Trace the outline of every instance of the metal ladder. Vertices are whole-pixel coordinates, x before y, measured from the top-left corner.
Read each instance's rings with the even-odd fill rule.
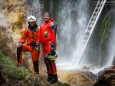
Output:
[[[98,1],[92,15],[86,28],[84,35],[82,37],[80,42],[79,43],[78,49],[76,54],[78,54],[76,58],[75,56],[72,61],[72,64],[76,59],[77,57],[77,63],[78,61],[77,66],[79,64],[82,58],[82,56],[86,47],[89,40],[93,31],[98,20],[103,8],[104,8],[104,6],[106,2],[106,0],[98,0]],[[79,60],[78,58],[79,56]]]

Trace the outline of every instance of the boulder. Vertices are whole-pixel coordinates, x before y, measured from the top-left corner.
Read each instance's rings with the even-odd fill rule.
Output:
[[[99,72],[97,81],[95,83],[93,86],[115,86],[115,66],[111,66],[113,67],[107,68]]]
[[[96,79],[96,75],[89,71],[85,71],[83,70],[81,71],[73,71],[65,72],[63,76],[60,76],[60,80],[64,82],[69,83],[71,85],[83,84],[87,83],[91,83],[95,81]]]

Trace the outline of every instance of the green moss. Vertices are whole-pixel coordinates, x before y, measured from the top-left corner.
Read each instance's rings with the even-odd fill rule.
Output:
[[[5,56],[4,55],[0,53],[0,65],[2,68],[3,73],[6,75],[8,75],[8,77],[16,79],[24,79],[26,75],[27,75],[31,74],[29,72],[26,68],[22,67],[17,67],[15,64],[9,57]]]
[[[20,81],[23,80],[24,82],[23,81],[24,86],[26,86],[29,82],[29,80],[32,85],[33,86],[45,86],[41,84],[46,83],[46,86],[49,86],[49,84],[45,82],[45,77],[44,77],[40,75],[39,78],[40,81],[38,81],[36,77],[36,80],[34,75],[33,77],[33,74],[25,68],[23,67],[17,67],[13,61],[8,57],[4,55],[1,53],[0,54],[0,71],[2,71],[3,75],[8,76],[8,79],[9,77],[12,81],[13,80],[12,82],[11,80],[12,85],[10,86],[15,86],[13,84],[14,84],[17,83],[15,84],[19,83],[14,81]],[[57,82],[55,86],[71,86],[65,83],[58,82],[58,84]],[[26,76],[28,76],[28,80],[27,77]],[[9,81],[8,83],[10,83]]]
[[[105,16],[102,22],[101,31],[100,44],[100,45],[101,50],[104,46],[104,42],[105,43],[108,37],[109,33],[110,25],[111,27],[112,19],[111,12]]]

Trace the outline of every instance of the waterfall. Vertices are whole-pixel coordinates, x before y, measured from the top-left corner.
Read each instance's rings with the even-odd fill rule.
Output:
[[[67,66],[67,68],[69,68],[76,67],[77,69],[76,63],[73,63],[71,64],[72,59],[76,56],[77,53],[76,52],[78,48],[79,41],[81,40],[82,35],[83,35],[89,20],[89,5],[90,1],[88,0],[71,0],[73,1],[68,0],[56,1],[58,2],[57,5],[58,5],[56,9],[55,8],[54,3],[56,3],[52,0],[51,0],[49,4],[50,4],[50,9],[51,13],[53,13],[55,9],[56,10],[55,12],[57,20],[55,21],[58,23],[57,40],[57,50],[59,54],[59,57],[56,62],[58,67],[59,64],[61,67],[65,67],[67,65],[70,65],[70,67]],[[41,24],[42,20],[42,14],[41,16],[43,9],[44,11],[43,3],[40,2],[40,0],[28,0],[29,8],[28,15],[32,15],[36,16],[38,24],[39,25]],[[108,54],[111,59],[106,63],[106,65],[110,65],[111,64],[113,60],[115,55],[113,54],[114,50],[112,46],[110,46],[109,52],[111,48],[112,50],[113,51]],[[84,59],[86,60],[82,61],[82,65],[89,62],[90,65],[89,58],[90,60],[90,58],[86,56],[86,59],[84,56]],[[112,34],[109,40],[113,42],[110,42],[109,45],[112,45],[111,43],[115,43],[113,41],[114,41],[112,37],[115,37]],[[111,30],[113,30],[111,34],[114,32],[114,29]],[[90,52],[85,52],[85,54],[88,53]],[[94,62],[91,59],[92,63]],[[77,56],[76,59],[77,61]],[[85,61],[88,60],[87,62]],[[64,66],[61,65],[66,65]],[[45,2],[44,0],[43,2]]]
[[[106,42],[104,43],[106,43],[105,47],[105,51],[107,52],[104,52],[104,56],[102,60],[102,62],[105,64],[101,65],[101,67],[97,68],[96,68],[92,70],[91,71],[96,74],[100,71],[101,71],[106,68],[106,69],[112,67],[112,65],[115,65],[115,22],[114,24],[115,20],[115,16],[114,18],[115,12],[114,8],[109,12],[112,14],[111,27],[110,25],[108,32],[109,30],[108,35],[108,37]]]
[[[89,3],[88,1],[90,0],[71,0],[73,1],[67,0],[61,0],[63,1],[58,1],[59,3],[58,9],[59,8],[56,13],[57,14],[56,18],[57,17],[58,28],[57,37],[57,48],[59,55],[59,57],[56,62],[58,64],[64,64],[62,65],[70,63],[71,60],[72,62],[73,57],[76,56],[77,46],[85,30],[86,26],[88,22],[88,12],[89,14],[88,9]],[[33,15],[37,17],[38,23],[39,25],[42,21],[41,14],[44,8],[43,9],[43,4],[40,3],[40,0],[28,0],[29,8],[28,15]],[[50,6],[50,11],[52,11],[54,6],[53,3],[55,2],[51,1]]]
[[[115,24],[114,22],[111,27],[109,31],[109,34],[110,32],[109,38],[107,42],[107,54],[105,58],[107,58],[104,66],[106,67],[107,66],[111,66],[112,65],[114,60],[115,60]],[[114,17],[115,13],[115,10],[112,10],[113,20],[113,22],[115,21],[115,15]]]
[[[35,16],[37,18],[37,22],[39,26],[40,25],[42,21],[42,17],[43,7],[43,3],[40,2],[40,0],[27,0],[29,6],[28,11],[28,16],[31,15]]]
[[[66,0],[62,0],[62,2],[60,4],[59,11],[57,12],[58,14],[58,20],[59,18],[58,22],[59,26],[58,26],[57,43],[58,47],[57,49],[59,53],[59,58],[57,60],[57,66],[59,63],[59,65],[63,64],[62,65],[70,64],[70,61],[72,61],[73,57],[76,56],[76,51],[78,46],[77,46],[85,30],[86,26],[88,22],[87,20],[88,16],[88,0],[72,0],[74,1]]]

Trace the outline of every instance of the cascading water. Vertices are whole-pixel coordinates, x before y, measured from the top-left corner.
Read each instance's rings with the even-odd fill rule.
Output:
[[[105,45],[106,49],[106,52],[103,54],[105,54],[102,60],[102,62],[105,63],[98,68],[96,68],[92,70],[91,71],[96,74],[100,71],[104,69],[104,68],[108,68],[113,66],[111,65],[115,65],[114,60],[115,62],[115,43],[114,45],[115,39],[115,24],[113,22],[115,22],[115,16],[114,18],[115,12],[115,11],[113,8],[110,13],[112,14],[112,19],[114,20],[111,21],[110,19],[111,23],[111,27],[110,25],[108,32],[109,30],[108,34],[108,38],[106,42],[108,43]]]
[[[107,58],[104,65],[106,67],[107,66],[111,66],[112,65],[115,58],[115,23],[113,23],[110,29],[110,33],[109,38],[107,42],[107,52],[108,52],[105,58]],[[115,10],[112,10],[113,17],[113,21],[115,21],[115,15],[114,17],[115,13]]]
[[[57,42],[58,46],[59,58],[57,60],[57,65],[64,65],[71,64],[70,61],[72,61],[74,55],[75,57],[76,53],[76,51],[78,46],[77,46],[83,34],[83,33],[85,30],[87,24],[88,12],[88,0],[72,0],[74,1],[67,0],[63,0],[60,4],[60,8],[59,8],[60,10],[58,12],[58,19],[60,19],[58,23],[59,24],[58,29],[58,33],[57,37],[58,41]],[[72,64],[70,67],[72,68]],[[69,70],[69,67],[68,68]]]
[[[28,12],[28,17],[29,15],[33,15],[37,18],[37,22],[39,26],[40,25],[42,21],[42,15],[43,7],[43,3],[40,3],[40,0],[27,0],[27,1],[29,5]]]
[[[88,22],[87,20],[88,16],[88,5],[89,7],[88,2],[90,0],[71,0],[73,1],[67,0],[62,0],[60,3],[59,10],[57,12],[58,19],[62,19],[57,21],[59,21],[58,23],[59,27],[58,25],[57,40],[58,38],[57,43],[58,47],[59,57],[57,60],[57,64],[68,64],[70,60],[71,62],[74,55],[75,56],[76,53],[75,53],[77,49],[78,42],[79,42],[85,30],[86,26]],[[42,21],[41,14],[43,10],[43,4],[40,3],[40,0],[28,0],[29,8],[28,15],[33,15],[37,17],[38,23],[39,25]],[[52,11],[53,2],[52,0],[50,4],[51,5],[51,9]]]
[[[76,53],[75,53],[77,50],[79,42],[81,39],[82,35],[83,35],[86,28],[86,26],[88,23],[89,12],[88,11],[89,8],[88,7],[90,2],[88,1],[90,0],[71,0],[73,1],[67,0],[61,0],[63,1],[58,1],[60,6],[58,6],[58,9],[56,13],[57,20],[56,20],[58,24],[57,41],[57,47],[58,47],[57,49],[59,53],[59,58],[57,60],[57,66],[60,67],[67,69],[74,69],[75,67],[78,68],[74,65],[76,65],[76,63],[72,63],[71,65],[71,62],[74,56],[76,56]],[[39,26],[42,21],[41,14],[43,10],[43,4],[40,3],[40,0],[28,0],[28,2],[30,5],[29,12],[28,10],[28,15],[33,15],[37,17],[38,22]],[[55,2],[51,1],[50,5],[50,9],[53,13],[54,6],[53,3]],[[112,61],[112,60],[111,58],[111,62],[110,62],[106,64],[110,64]],[[113,57],[115,56],[112,56],[113,60],[114,59]],[[66,66],[69,65],[71,66]],[[76,59],[77,61],[77,58]]]

